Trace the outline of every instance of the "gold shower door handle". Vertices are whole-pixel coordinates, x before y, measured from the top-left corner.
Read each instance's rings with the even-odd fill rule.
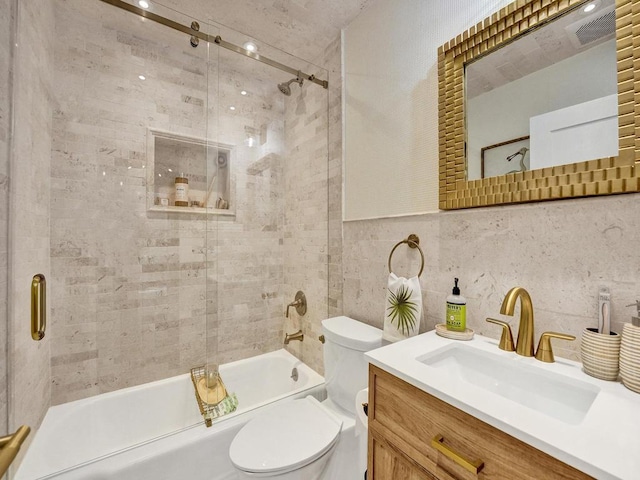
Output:
[[[23,425],[13,434],[0,438],[0,478],[2,478],[17,455],[24,441],[30,432],[30,427]]]
[[[34,340],[39,341],[43,339],[45,335],[46,325],[46,280],[43,274],[37,274],[32,278],[31,291],[31,335]]]
[[[484,466],[484,462],[480,459],[476,460],[469,460],[461,455],[459,452],[444,444],[444,437],[439,434],[434,436],[431,442],[432,447],[433,447],[448,458],[467,470],[472,473],[477,474],[481,471]]]

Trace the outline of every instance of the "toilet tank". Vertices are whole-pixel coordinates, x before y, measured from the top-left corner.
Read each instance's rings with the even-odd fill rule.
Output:
[[[323,348],[326,387],[329,399],[348,412],[355,414],[355,398],[358,391],[368,386],[368,362],[364,356],[364,352],[380,347],[382,343],[382,330],[345,316],[328,318],[322,322],[322,329],[325,340]]]

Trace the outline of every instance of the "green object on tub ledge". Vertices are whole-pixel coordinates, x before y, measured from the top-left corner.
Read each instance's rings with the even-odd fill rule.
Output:
[[[211,421],[216,418],[226,415],[233,412],[237,409],[238,403],[237,395],[233,393],[226,396],[221,402],[214,406],[210,406],[207,413],[204,414],[205,421],[209,427],[211,422],[207,422],[207,420]]]

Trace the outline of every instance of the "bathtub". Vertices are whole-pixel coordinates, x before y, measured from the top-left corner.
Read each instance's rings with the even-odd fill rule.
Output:
[[[237,393],[238,403],[237,411],[215,420],[213,426],[207,429],[199,412],[190,375],[186,374],[52,407],[48,411],[14,478],[18,480],[30,480],[54,478],[58,480],[139,479],[139,474],[128,476],[134,466],[145,465],[145,472],[149,473],[159,462],[149,460],[161,457],[165,460],[173,457],[179,466],[182,458],[189,458],[188,463],[199,463],[197,452],[204,460],[219,456],[220,475],[209,473],[202,480],[221,480],[234,477],[229,476],[227,452],[201,450],[201,445],[210,444],[212,436],[225,441],[233,436],[248,420],[274,403],[291,400],[311,394],[321,400],[325,398],[324,379],[284,349],[220,366],[220,372],[229,392]],[[194,475],[186,475],[183,467],[179,474],[169,475],[166,469],[146,478],[195,479]],[[291,376],[294,366],[298,372],[297,382]],[[184,457],[186,451],[192,452],[190,456]]]

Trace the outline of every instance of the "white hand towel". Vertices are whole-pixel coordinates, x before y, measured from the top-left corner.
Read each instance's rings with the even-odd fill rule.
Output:
[[[398,277],[394,273],[390,273],[388,280],[387,297],[385,308],[385,316],[383,332],[383,339],[392,342],[401,340],[417,334],[422,316],[422,298],[419,280],[417,276],[409,279],[402,277]]]

